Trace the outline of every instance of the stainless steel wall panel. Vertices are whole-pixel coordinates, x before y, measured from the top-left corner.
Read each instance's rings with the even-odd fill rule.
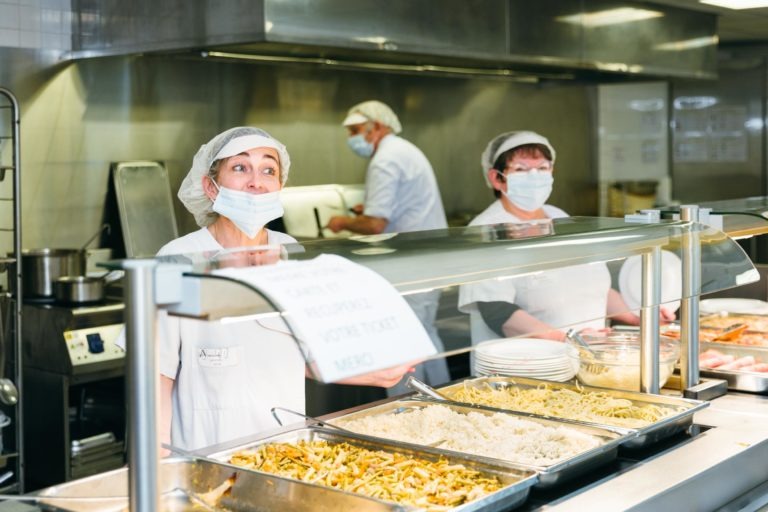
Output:
[[[584,1],[554,2],[524,2],[509,0],[509,59],[552,64],[557,63],[577,65],[583,61],[583,28],[579,25],[556,21],[559,17],[581,12],[584,8]]]
[[[172,50],[235,42],[264,40],[263,2],[259,0],[228,0],[224,2],[213,0],[133,0],[128,2],[120,0],[72,0],[75,21],[73,50],[80,56],[116,55],[147,51]]]
[[[645,75],[683,76],[712,78],[716,76],[716,17],[710,14],[645,3],[610,0],[591,0],[531,3],[509,0],[510,60]],[[609,23],[610,13],[621,9],[637,9],[657,13],[656,17],[631,21]],[[605,22],[586,18],[603,14]]]
[[[267,40],[297,43],[309,43],[339,47],[457,56],[471,56],[489,60],[503,57],[506,52],[506,0],[392,0],[383,3],[379,0],[325,0],[297,1],[265,0]]]
[[[73,55],[80,57],[127,54],[141,52],[224,50],[231,53],[361,61],[371,63],[391,62],[485,68],[533,68],[545,72],[560,67],[613,72],[678,76],[714,76],[714,55],[715,15],[656,5],[658,18],[595,27],[578,20],[578,16],[619,8],[650,10],[649,4],[614,0],[553,0],[535,3],[519,0],[391,0],[383,4],[380,0],[261,0],[257,1],[173,0],[72,0],[75,17]],[[679,49],[674,45],[708,38],[709,45]],[[563,20],[577,15],[577,20]]]
[[[165,162],[174,196],[199,146],[223,129],[243,124],[261,126],[286,144],[294,161],[288,185],[345,184],[364,182],[367,162],[353,154],[346,145],[346,133],[340,124],[349,106],[374,97],[390,104],[404,124],[403,136],[421,148],[433,164],[447,213],[460,221],[478,213],[494,200],[484,181],[478,158],[488,140],[501,132],[524,128],[543,132],[558,149],[558,173],[551,202],[572,214],[596,214],[596,203],[591,172],[592,147],[590,143],[589,87],[575,84],[542,87],[497,80],[444,78],[318,69],[306,67],[216,62],[158,57],[113,57],[83,60],[50,69],[22,98],[23,174],[24,246],[78,246],[101,225],[110,162],[125,160],[146,159]],[[175,211],[181,234],[197,229],[192,217],[175,198]]]
[[[627,8],[641,9],[658,12],[661,16],[630,22],[584,27],[583,61],[597,65],[605,65],[607,69],[612,69],[639,74],[657,74],[667,76],[680,76],[713,78],[717,76],[717,19],[712,14],[668,7],[659,8],[654,4],[608,0],[586,0],[586,12],[592,13]]]
[[[764,167],[764,138],[765,66],[762,60],[737,60],[722,63],[719,81],[697,81],[681,80],[673,82],[672,138],[672,164],[673,196],[684,203],[739,198],[765,194]]]

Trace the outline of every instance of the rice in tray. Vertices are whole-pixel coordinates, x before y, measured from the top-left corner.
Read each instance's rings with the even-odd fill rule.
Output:
[[[483,414],[478,412],[460,413],[442,405],[432,405],[396,414],[371,415],[355,419],[334,421],[336,425],[362,434],[420,444],[428,444],[440,448],[538,466],[549,466],[587,451],[600,445],[601,439],[568,426],[552,426],[502,413]]]
[[[649,403],[638,405],[627,399],[614,396],[609,392],[552,388],[547,385],[531,388],[512,386],[495,388],[487,384],[482,387],[467,385],[460,389],[450,393],[450,398],[456,401],[561,418],[613,425],[628,428],[638,428],[646,426],[679,412],[679,408],[668,408]]]

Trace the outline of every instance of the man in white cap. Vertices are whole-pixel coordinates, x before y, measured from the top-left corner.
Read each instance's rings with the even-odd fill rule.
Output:
[[[335,216],[329,220],[328,227],[335,232],[346,230],[362,234],[392,233],[445,228],[447,224],[442,202],[434,172],[428,160],[421,150],[408,141],[398,136],[402,129],[398,118],[387,105],[379,101],[371,100],[352,106],[342,124],[348,131],[348,146],[359,156],[370,159],[366,176],[365,204],[356,206],[357,217]]]
[[[525,334],[533,337],[563,341],[566,337],[563,328],[574,326],[578,329],[604,329],[606,315],[627,323],[637,323],[637,319],[628,309],[618,292],[612,289],[610,273],[604,264],[589,264],[568,267],[503,281],[490,280],[460,287],[459,310],[470,314],[473,345],[488,339],[519,336]],[[518,223],[538,223],[569,216],[562,210],[546,203],[552,191],[556,153],[554,148],[545,137],[529,130],[504,133],[492,139],[481,156],[481,166],[486,184],[493,189],[497,199],[471,222],[470,226]]]
[[[371,100],[352,106],[342,124],[348,131],[348,146],[359,156],[370,159],[367,171],[364,205],[357,205],[352,209],[358,214],[354,216],[336,216],[329,219],[328,228],[335,232],[346,230],[362,234],[394,233],[447,228],[447,223],[441,198],[433,169],[423,152],[412,143],[398,136],[402,129],[399,119],[389,106],[379,101]],[[421,321],[439,352],[443,352],[443,346],[434,324],[436,318],[440,291],[432,291],[421,294],[408,296],[407,300]],[[445,359],[425,362],[416,368],[416,376],[433,385],[439,385],[450,380]],[[402,383],[387,391],[392,395],[408,391]]]

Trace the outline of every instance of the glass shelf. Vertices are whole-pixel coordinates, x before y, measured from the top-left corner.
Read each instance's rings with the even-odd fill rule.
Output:
[[[572,217],[555,220],[551,223],[513,224],[456,228],[397,234],[358,236],[347,239],[316,240],[277,248],[266,248],[183,255],[157,258],[159,262],[186,265],[185,275],[192,278],[185,285],[185,303],[170,309],[178,314],[210,320],[275,311],[249,284],[216,275],[217,269],[275,262],[281,259],[296,260],[310,259],[322,254],[336,254],[374,270],[385,278],[404,296],[491,280],[498,280],[551,271],[569,266],[610,262],[614,268],[630,257],[648,253],[656,246],[681,258],[685,238],[694,236],[701,246],[701,295],[746,284],[758,279],[757,271],[743,250],[722,232],[702,224],[679,221],[665,221],[649,224],[627,222],[613,218]],[[682,291],[664,293],[665,303],[685,298]],[[110,268],[121,268],[120,260],[105,265]]]

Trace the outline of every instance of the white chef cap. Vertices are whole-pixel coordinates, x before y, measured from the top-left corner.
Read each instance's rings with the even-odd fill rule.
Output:
[[[235,127],[217,135],[207,143],[201,146],[193,159],[192,166],[179,188],[178,197],[190,213],[194,215],[196,222],[201,228],[210,224],[217,218],[217,214],[212,210],[212,202],[205,194],[202,183],[203,176],[209,175],[214,163],[220,159],[230,157],[251,149],[261,147],[268,147],[276,149],[279,157],[281,182],[284,186],[288,176],[290,167],[290,158],[285,146],[262,129],[251,127]]]
[[[346,117],[342,123],[342,126],[347,126],[359,124],[371,121],[377,121],[387,126],[396,134],[400,133],[402,129],[399,119],[389,106],[377,100],[370,100],[358,104],[350,108]]]
[[[555,164],[556,153],[553,147],[547,139],[537,133],[530,131],[513,131],[500,134],[490,141],[481,155],[481,163],[483,176],[488,187],[493,188],[487,175],[487,171],[493,167],[497,159],[505,152],[524,145],[535,144],[542,145],[548,150],[549,154],[544,155],[551,160],[552,164]]]

